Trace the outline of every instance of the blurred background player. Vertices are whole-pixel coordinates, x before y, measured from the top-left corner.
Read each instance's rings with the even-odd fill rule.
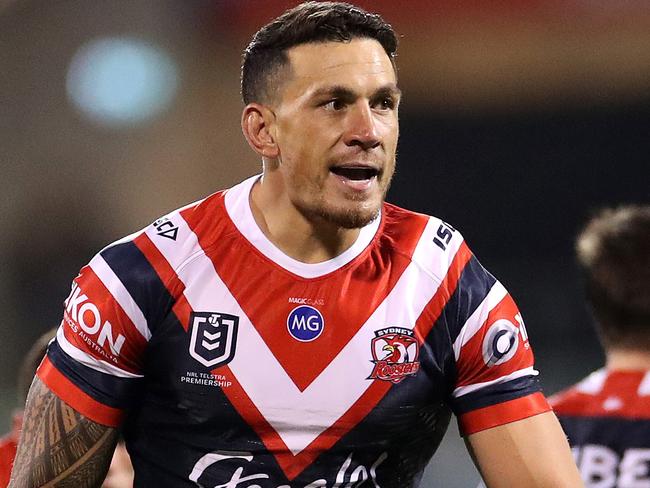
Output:
[[[10,432],[0,439],[0,488],[5,488],[8,484],[22,424],[22,416],[23,412],[22,408],[25,403],[31,382],[38,367],[46,352],[48,343],[55,335],[57,329],[52,329],[40,336],[27,353],[20,367],[17,380],[18,382],[18,403],[21,408],[14,411],[13,415],[11,432]]]
[[[650,205],[633,205],[604,210],[591,220],[577,238],[576,247],[578,261],[584,273],[587,297],[606,356],[606,365],[577,384],[553,397],[551,401],[571,444],[574,456],[587,487],[650,487]]]
[[[20,367],[18,377],[18,400],[21,407],[14,412],[12,422],[12,430],[0,439],[0,488],[6,488],[8,484],[22,424],[23,411],[22,407],[25,403],[30,386],[36,371],[46,352],[48,344],[54,337],[57,329],[51,329],[40,336],[27,353]],[[120,441],[117,445],[105,480],[101,488],[130,488],[133,484],[133,468],[127,451],[124,442]]]

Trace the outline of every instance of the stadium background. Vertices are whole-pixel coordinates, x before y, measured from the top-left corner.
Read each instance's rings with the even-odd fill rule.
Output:
[[[462,231],[482,263],[504,282],[522,309],[547,394],[552,393],[600,365],[602,358],[584,306],[572,254],[572,238],[584,220],[601,206],[650,200],[650,4],[644,0],[407,1],[376,0],[357,3],[384,14],[400,34],[399,73],[403,95],[398,170],[388,200],[403,206],[440,216]],[[238,82],[240,54],[257,27],[295,2],[251,0],[228,1],[104,0],[90,3],[80,0],[0,0],[0,316],[0,431],[7,431],[15,401],[15,377],[19,362],[35,337],[60,321],[61,304],[78,269],[102,246],[142,227],[164,213],[259,171],[259,163],[240,135]],[[474,486],[478,478],[453,425],[433,463],[422,488]]]

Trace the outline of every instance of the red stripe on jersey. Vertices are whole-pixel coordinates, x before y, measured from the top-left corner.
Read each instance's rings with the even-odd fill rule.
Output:
[[[258,410],[227,367],[217,368],[213,373],[222,375],[231,380],[236,388],[226,388],[222,390],[241,415],[255,430],[269,451],[273,452],[279,464],[289,479],[294,479],[322,453],[329,449],[367,416],[370,411],[377,405],[390,389],[392,385],[390,382],[375,380],[352,406],[352,407],[297,455],[293,455],[277,433]],[[446,276],[416,322],[416,336],[421,343],[430,330],[455,290],[462,271],[473,255],[464,242],[457,252]]]
[[[550,406],[542,393],[537,392],[530,395],[479,409],[460,415],[459,420],[459,426],[460,430],[463,435],[469,435],[487,429],[527,418],[551,410]]]
[[[600,390],[592,394],[578,390],[575,386],[553,396],[549,400],[555,412],[561,416],[596,417],[611,417],[624,418],[632,420],[650,420],[650,395],[639,396],[638,392],[640,385],[648,373],[647,371],[607,371],[607,375]]]
[[[353,428],[361,422],[379,402],[391,388],[392,384],[386,381],[374,380],[372,384],[361,396],[354,405],[331,426],[322,433],[302,452],[294,458],[293,465],[289,465],[287,469],[283,468],[288,475],[291,474],[290,480],[299,475],[302,470],[312,463],[319,454],[328,450],[346,434]]]
[[[223,377],[231,381],[232,385],[222,390],[232,404],[258,435],[268,450],[274,454],[278,463],[289,480],[293,480],[322,453],[328,450],[346,434],[367,416],[392,386],[391,382],[379,381],[374,381],[352,407],[297,455],[293,455],[282,439],[258,409],[241,386],[232,372],[226,365],[216,369],[212,372],[215,378]]]
[[[463,241],[453,259],[448,271],[436,292],[429,302],[416,322],[415,331],[415,336],[421,345],[427,336],[442,312],[444,308],[456,289],[463,270],[473,255],[464,241]]]
[[[141,352],[146,346],[146,341],[108,289],[95,273],[89,266],[85,266],[75,280],[78,289],[74,289],[66,304],[64,315],[64,321],[67,326],[64,330],[66,339],[79,350],[96,359],[108,362],[113,365],[128,372],[139,374],[141,370]],[[116,347],[120,347],[119,352],[115,354],[110,345],[111,340]]]
[[[528,341],[523,340],[524,335],[518,333],[517,350],[511,358],[500,364],[493,365],[488,367],[483,357],[483,342],[491,327],[497,320],[506,320],[513,326],[519,329],[520,325],[515,316],[520,313],[510,294],[506,294],[504,298],[490,311],[487,318],[479,330],[462,348],[457,362],[458,374],[457,387],[492,381],[517,371],[534,366],[534,357]]]
[[[410,262],[410,258],[428,221],[427,217],[386,205],[381,229],[377,232],[382,240],[381,245],[375,240],[358,256],[346,265],[324,276],[308,279],[297,276],[267,258],[239,233],[226,212],[223,197],[216,197],[194,208],[183,211],[182,215],[199,240],[201,246],[214,265],[216,271],[276,358],[300,390],[304,391],[351,339],[389,293]],[[319,339],[311,342],[299,342],[290,335],[287,325],[288,317],[297,306],[291,298],[309,299],[323,316],[324,327]],[[211,219],[205,217],[205,212],[214,212]],[[344,315],[339,312],[342,305],[346,306]],[[307,363],[304,357],[312,358]]]
[[[190,320],[190,316],[192,312],[192,308],[188,302],[186,296],[183,294],[178,297],[172,308],[172,310],[178,319],[181,325],[187,333],[188,332]]]
[[[378,233],[381,243],[375,240],[358,256],[346,265],[326,275],[311,279],[297,276],[268,259],[241,235],[226,212],[223,195],[216,196],[180,213],[199,240],[199,244],[213,264],[216,271],[276,358],[302,391],[326,368],[386,297],[411,261],[411,257],[428,222],[428,217],[408,212],[386,205],[381,229]],[[213,375],[219,380],[226,379],[233,384],[222,390],[236,410],[256,432],[269,451],[273,453],[288,478],[293,480],[322,453],[326,451],[363,420],[382,399],[394,384],[375,379],[353,405],[294,457],[284,441],[247,394],[230,369],[225,366],[214,370]],[[454,258],[449,272],[416,322],[420,342],[430,329],[453,293],[463,269],[472,255],[463,244]],[[296,304],[288,300],[293,297],[309,299],[322,314],[326,325],[317,342],[301,343],[291,337],[287,329],[287,317]],[[347,313],[335,323],[334,313],[328,314],[328,307],[339,313],[344,304]]]
[[[142,233],[135,238],[133,242],[143,254],[154,269],[160,279],[172,297],[177,298],[182,294],[185,288],[184,284],[178,277],[174,269],[163,255],[153,243],[146,233]]]
[[[37,371],[37,375],[49,389],[63,401],[75,410],[94,422],[111,427],[118,427],[124,417],[124,411],[119,409],[107,406],[95,400],[80,389],[65,376],[50,362],[49,358],[45,357]]]
[[[189,324],[189,317],[192,310],[183,294],[185,286],[171,265],[163,255],[156,247],[146,233],[142,233],[134,239],[134,243],[143,254],[155,271],[174,300],[172,310],[175,314],[183,328],[187,331]]]
[[[222,391],[228,398],[232,404],[236,406],[239,412],[255,430],[267,447],[269,451],[274,453],[288,451],[288,447],[269,423],[250,398],[228,366],[222,366],[212,371],[213,376],[218,379],[222,377],[226,378],[233,383],[227,388],[223,388]],[[242,404],[246,405],[242,409]]]

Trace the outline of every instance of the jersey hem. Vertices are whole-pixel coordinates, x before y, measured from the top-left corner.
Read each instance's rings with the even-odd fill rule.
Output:
[[[480,431],[506,424],[523,419],[552,410],[546,399],[542,393],[536,391],[536,393],[498,404],[478,409],[459,416],[459,429],[464,436],[476,433]]]
[[[124,411],[111,407],[105,405],[95,400],[80,389],[60,372],[46,356],[37,371],[37,375],[50,390],[63,401],[75,410],[87,418],[97,423],[110,427],[115,427],[119,426],[124,416]]]

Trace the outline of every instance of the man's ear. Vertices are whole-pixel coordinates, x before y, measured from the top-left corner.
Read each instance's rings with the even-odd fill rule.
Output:
[[[261,104],[255,103],[249,103],[242,112],[241,125],[243,133],[248,143],[253,150],[265,158],[278,158],[279,151],[272,128],[275,119],[275,115],[269,108]]]

